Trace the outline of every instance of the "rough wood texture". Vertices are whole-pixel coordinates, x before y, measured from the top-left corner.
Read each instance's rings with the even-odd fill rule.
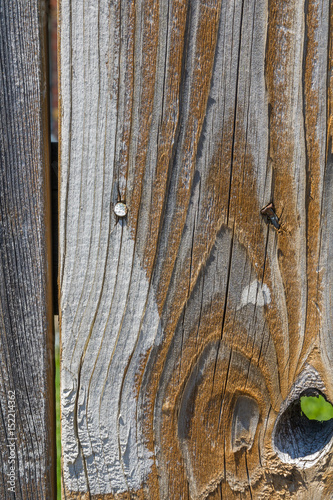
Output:
[[[300,411],[299,395],[319,392],[333,401],[333,356],[331,299],[333,246],[332,111],[331,69],[332,65],[332,14],[329,0],[244,0],[220,1],[144,0],[130,1],[60,0],[60,93],[61,111],[60,278],[61,291],[63,496],[75,499],[183,499],[280,498],[329,499],[333,494],[332,424],[309,421]],[[281,227],[276,230],[259,211],[272,201]],[[128,213],[125,219],[116,218],[113,209],[118,199],[127,203]]]
[[[49,133],[48,120],[46,10],[44,1],[20,0],[10,1],[0,0],[0,251],[0,404],[1,411],[0,426],[1,458],[0,499],[38,499],[50,500],[55,498],[55,437],[54,432],[53,323],[51,277],[51,239],[49,197]]]

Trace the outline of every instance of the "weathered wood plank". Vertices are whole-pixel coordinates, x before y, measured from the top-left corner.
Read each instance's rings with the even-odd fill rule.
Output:
[[[49,129],[48,120],[46,6],[44,1],[17,0],[0,2],[0,241],[0,397],[1,416],[0,423],[1,457],[0,495],[2,499],[55,499],[55,462],[53,350],[53,323],[51,277],[51,248],[49,170]]]
[[[63,498],[148,498],[152,499],[207,498],[328,498],[333,492],[331,483],[333,423],[309,422],[301,412],[298,399],[304,391],[319,391],[333,401],[332,371],[331,268],[332,229],[331,90],[329,83],[332,57],[331,8],[329,0],[289,1],[242,0],[222,1],[149,0],[106,2],[60,0],[61,181],[60,192],[60,283],[61,287]],[[259,212],[272,200],[281,227],[277,231]],[[119,199],[129,207],[126,218],[117,218],[113,209]]]

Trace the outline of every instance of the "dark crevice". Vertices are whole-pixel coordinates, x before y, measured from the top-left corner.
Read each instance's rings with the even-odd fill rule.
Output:
[[[81,384],[81,372],[84,359],[84,355],[82,355],[81,359],[78,373],[77,392],[75,397],[74,410],[73,428],[74,434],[77,440],[78,446],[78,455],[82,454],[82,462],[87,483],[89,499],[91,498],[90,492],[89,479],[86,461],[81,443],[79,436],[78,427],[78,403],[79,395]]]
[[[237,117],[238,87],[239,83],[239,77],[240,61],[242,42],[242,36],[243,16],[244,2],[242,2],[241,13],[239,36],[238,58],[237,63],[237,73],[235,85],[235,102],[234,115],[233,126],[232,145],[230,167],[230,173],[229,186],[228,197],[227,216],[227,220],[226,222],[228,226],[229,221],[230,207],[231,201],[232,179],[235,144]],[[227,278],[225,298],[224,303],[224,307],[222,319],[221,334],[221,340],[222,340],[225,321],[227,308],[229,287],[231,274],[232,260],[234,237],[234,226],[233,229],[230,247],[228,270],[228,274]],[[214,370],[212,385],[212,390],[213,390],[218,353],[217,350],[216,360]],[[222,405],[221,408],[222,411]]]
[[[242,2],[241,13],[240,25],[239,38],[238,56],[237,65],[237,72],[235,86],[235,103],[233,124],[232,147],[231,153],[230,172],[229,189],[228,196],[227,219],[227,225],[229,221],[230,205],[231,199],[232,177],[234,156],[235,144],[237,117],[238,92],[239,78],[240,64],[240,60],[242,44],[242,33],[243,19],[244,1]]]
[[[166,30],[165,45],[164,66],[163,88],[162,93],[161,113],[161,117],[163,117],[165,112],[164,108],[165,104],[165,92],[167,73],[168,55],[169,45],[168,47],[169,39],[169,35],[170,13],[170,1],[168,1],[167,17]],[[159,132],[158,135],[158,139],[159,141],[160,134]],[[159,124],[158,127],[159,129]]]
[[[269,234],[269,227],[267,226],[266,238],[265,249],[263,266],[262,273],[261,286],[263,286],[265,274],[267,257],[268,248]]]
[[[251,500],[253,499],[252,492],[251,483],[248,467],[247,459],[247,455],[245,453],[245,461],[247,477],[249,486],[248,485],[249,491],[249,492]]]
[[[58,142],[51,142],[51,156],[50,160],[51,170],[50,174],[51,182],[51,214],[52,222],[51,220],[52,234],[52,274],[53,296],[53,303],[54,315],[59,315],[58,296]]]
[[[181,132],[181,127],[182,125],[181,120],[183,105],[187,76],[186,65],[189,41],[191,10],[191,5],[189,1],[187,4],[186,19],[184,33],[184,43],[182,57],[182,63],[179,90],[178,116],[173,138],[173,144],[168,166],[167,177],[165,185],[165,193],[169,193],[172,187],[171,183],[175,166],[176,153],[179,146],[179,140]],[[165,194],[162,201],[162,207],[158,230],[158,233],[156,243],[156,248],[152,268],[155,269],[155,265],[159,254],[161,252],[163,228],[166,223],[166,218],[168,203],[168,196]],[[154,279],[157,281],[156,277],[152,275],[150,278],[149,289],[153,283],[154,285]],[[166,39],[166,45],[170,42]]]
[[[292,459],[305,459],[308,457],[312,459],[316,458],[311,456],[320,453],[333,437],[333,419],[326,421],[311,420],[301,411],[301,397],[306,396],[312,396],[322,394],[316,389],[306,389],[298,398],[294,400],[278,418],[274,432],[274,445],[278,453],[281,453]],[[279,457],[284,461],[283,457]]]
[[[234,227],[233,230],[230,243],[228,271],[226,283],[226,287],[223,312],[221,326],[220,345],[221,345],[222,340],[227,310],[228,298],[228,297],[231,275],[232,260],[234,240]],[[216,354],[212,383],[212,393],[213,391],[214,384],[217,362],[219,352],[219,348],[218,347]],[[226,378],[226,382],[227,384],[227,380]],[[228,369],[229,371],[229,366]],[[219,424],[220,426],[220,421]]]

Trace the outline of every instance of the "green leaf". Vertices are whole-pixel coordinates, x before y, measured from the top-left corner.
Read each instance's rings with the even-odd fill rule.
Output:
[[[311,396],[303,396],[299,399],[301,399],[301,409],[304,414],[308,419],[312,420],[323,421],[327,421],[333,418],[333,406],[327,401],[325,399],[321,394],[317,397]]]

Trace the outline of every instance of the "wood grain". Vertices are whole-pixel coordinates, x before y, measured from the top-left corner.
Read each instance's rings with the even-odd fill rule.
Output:
[[[47,18],[46,5],[44,1],[17,0],[9,2],[0,2],[0,243],[0,398],[1,415],[0,424],[1,458],[0,499],[55,499],[55,448],[53,326],[52,295],[49,159],[48,92],[47,85]]]
[[[299,395],[320,392],[333,402],[332,367],[333,356],[331,303],[332,259],[331,104],[332,15],[329,0],[287,1],[244,0],[222,1],[149,0],[106,2],[60,0],[60,86],[61,108],[60,257],[62,376],[63,498],[102,499],[329,498],[333,493],[331,482],[333,424],[311,422],[300,412]],[[281,227],[277,231],[259,211],[272,201]],[[129,207],[126,218],[117,218],[112,208],[120,199]]]

